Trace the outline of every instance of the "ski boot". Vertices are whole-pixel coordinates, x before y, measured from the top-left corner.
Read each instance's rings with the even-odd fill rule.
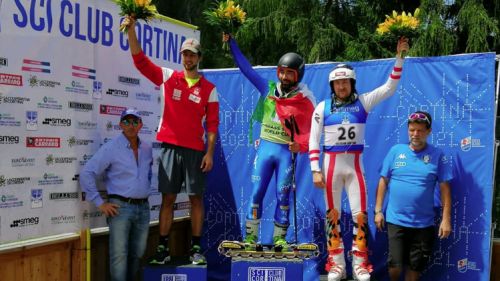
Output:
[[[353,270],[353,278],[358,281],[369,281],[370,279],[370,274],[373,270],[372,266],[369,261],[368,258],[368,253],[354,250],[353,249],[352,254],[353,262],[352,260]]]
[[[343,250],[342,248],[338,248],[340,249],[330,250],[325,268],[328,273],[328,281],[338,281],[342,280],[346,278],[345,262]]]

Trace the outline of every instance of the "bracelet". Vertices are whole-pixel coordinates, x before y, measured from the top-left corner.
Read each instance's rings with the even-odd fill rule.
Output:
[[[378,210],[374,210],[374,213],[375,215],[380,213],[381,214],[383,215],[383,212],[380,210],[376,211]]]

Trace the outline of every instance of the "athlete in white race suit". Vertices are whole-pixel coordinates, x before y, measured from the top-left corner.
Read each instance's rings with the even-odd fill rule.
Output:
[[[358,280],[365,281],[370,279],[371,266],[368,259],[368,252],[366,236],[367,230],[367,192],[364,177],[364,170],[362,160],[362,153],[364,146],[364,135],[367,116],[374,106],[394,94],[401,75],[404,59],[400,53],[409,50],[408,40],[403,38],[398,41],[396,61],[391,74],[385,84],[366,94],[358,95],[355,88],[356,76],[353,68],[345,64],[337,65],[329,75],[329,81],[332,92],[332,98],[319,103],[313,114],[309,145],[309,154],[314,185],[325,189],[326,215],[326,231],[328,258],[326,265],[329,281],[337,281],[346,277],[344,251],[339,222],[341,211],[341,201],[342,189],[345,188],[351,209],[352,216],[354,221],[352,254],[353,258],[353,277]],[[324,151],[323,168],[319,166],[320,148],[320,141],[322,133],[324,134],[323,153]]]

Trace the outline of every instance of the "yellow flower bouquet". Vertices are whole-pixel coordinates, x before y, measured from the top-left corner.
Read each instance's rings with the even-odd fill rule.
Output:
[[[137,20],[141,19],[147,22],[155,17],[158,13],[155,5],[151,4],[151,0],[113,0],[120,8],[120,16],[124,16],[127,15],[132,17]],[[121,23],[120,28],[120,32],[126,32],[128,27],[122,24]]]
[[[231,0],[226,0],[217,2],[214,8],[206,10],[203,13],[205,17],[208,24],[215,27],[219,29],[225,33],[233,34],[245,23],[246,17],[246,13],[240,6],[235,4],[235,1]],[[223,47],[227,50],[227,43],[225,43]]]
[[[403,11],[400,15],[394,10],[391,16],[387,15],[385,21],[379,24],[376,30],[376,37],[383,43],[390,44],[394,44],[399,38],[404,37],[410,39],[418,37],[420,30],[420,20],[418,19],[420,11],[417,7],[413,15]]]

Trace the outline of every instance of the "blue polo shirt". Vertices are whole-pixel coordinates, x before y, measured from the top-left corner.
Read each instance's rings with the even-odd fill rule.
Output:
[[[451,166],[447,159],[441,150],[428,143],[423,150],[416,152],[410,149],[409,144],[397,144],[391,148],[384,160],[380,175],[389,179],[387,191],[388,203],[386,214],[386,221],[393,224],[407,227],[422,228],[434,225],[434,191],[437,184],[451,180],[452,176]]]
[[[133,151],[128,140],[123,134],[120,134],[103,145],[86,164],[80,172],[79,180],[82,190],[86,192],[86,201],[92,201],[97,207],[104,203],[103,198],[99,195],[96,182],[99,178],[103,180],[108,194],[113,194],[120,195],[124,197],[141,199],[146,198],[151,194],[153,190],[151,186],[152,166],[152,147],[144,142],[140,141],[138,149],[138,160],[137,163]]]

